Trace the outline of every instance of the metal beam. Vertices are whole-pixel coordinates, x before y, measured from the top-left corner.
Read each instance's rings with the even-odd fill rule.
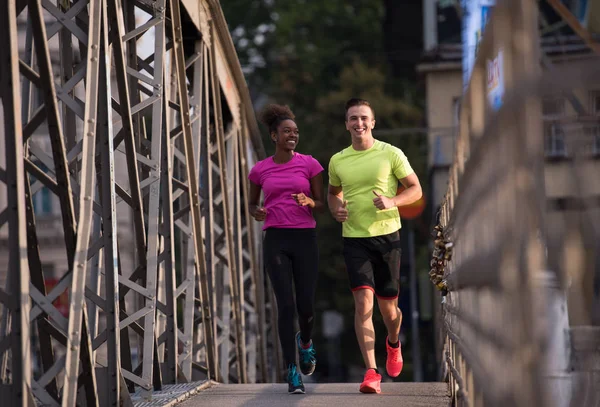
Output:
[[[578,20],[560,0],[547,0],[548,4],[552,6],[552,7],[571,28],[577,35],[579,35],[589,48],[599,55],[600,55],[600,45],[586,28],[582,26]]]

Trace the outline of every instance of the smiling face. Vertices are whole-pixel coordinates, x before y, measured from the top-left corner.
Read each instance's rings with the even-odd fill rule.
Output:
[[[346,115],[346,128],[350,133],[353,140],[360,141],[373,136],[371,132],[375,125],[375,121],[373,117],[373,113],[370,107],[365,105],[360,105],[358,106],[354,106],[349,108]]]
[[[281,122],[277,128],[277,131],[271,133],[271,139],[276,143],[276,148],[281,149],[285,151],[293,151],[296,147],[299,141],[299,132],[298,128],[293,120],[288,119]]]

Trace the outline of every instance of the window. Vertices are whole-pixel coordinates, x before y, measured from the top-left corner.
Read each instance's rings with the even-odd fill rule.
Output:
[[[600,117],[600,90],[590,91],[590,113],[595,116]],[[594,127],[593,132],[593,144],[592,154],[595,156],[600,156],[600,118],[599,120]]]
[[[544,125],[545,145],[546,155],[550,157],[563,157],[567,155],[564,135],[565,133],[559,120],[565,116],[565,99],[561,97],[550,97],[542,99],[542,112],[544,120]]]
[[[36,216],[48,216],[52,215],[53,211],[53,193],[46,187],[44,186],[41,188],[32,189],[32,197],[34,212]],[[40,162],[34,162],[40,169],[46,173],[48,173],[48,168]],[[30,180],[32,188],[37,180],[33,175],[30,175]]]
[[[461,98],[459,97],[454,97],[453,100],[453,125],[454,127],[458,127],[460,122],[460,118]]]
[[[550,157],[565,157],[567,154],[565,143],[564,130],[561,124],[557,122],[546,122],[544,127],[545,131],[545,141],[546,155]]]
[[[544,98],[542,101],[542,114],[545,119],[555,119],[563,117],[565,113],[565,102],[564,98],[560,97],[553,97],[551,98]]]
[[[598,91],[594,91],[590,92],[590,114],[600,116],[600,90],[596,90]]]

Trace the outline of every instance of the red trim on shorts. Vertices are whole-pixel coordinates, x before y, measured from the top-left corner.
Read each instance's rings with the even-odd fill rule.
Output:
[[[375,291],[373,287],[364,285],[366,286],[359,286],[351,289],[352,292],[358,291],[363,289],[367,289],[372,291],[374,293]]]
[[[391,297],[385,297],[377,295],[375,296],[379,299],[388,300],[394,300],[398,298],[400,296],[398,295]]]

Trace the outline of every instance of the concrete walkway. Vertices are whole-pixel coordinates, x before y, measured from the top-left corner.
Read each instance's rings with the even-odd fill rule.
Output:
[[[359,383],[319,384],[306,383],[307,392],[303,395],[291,395],[287,393],[287,384],[214,384],[176,406],[180,407],[269,407],[273,406],[308,407],[349,407],[363,405],[371,407],[391,407],[395,406],[408,407],[448,407],[450,403],[446,383],[399,383],[390,382],[382,384],[382,392],[378,394],[362,394],[358,391]]]

